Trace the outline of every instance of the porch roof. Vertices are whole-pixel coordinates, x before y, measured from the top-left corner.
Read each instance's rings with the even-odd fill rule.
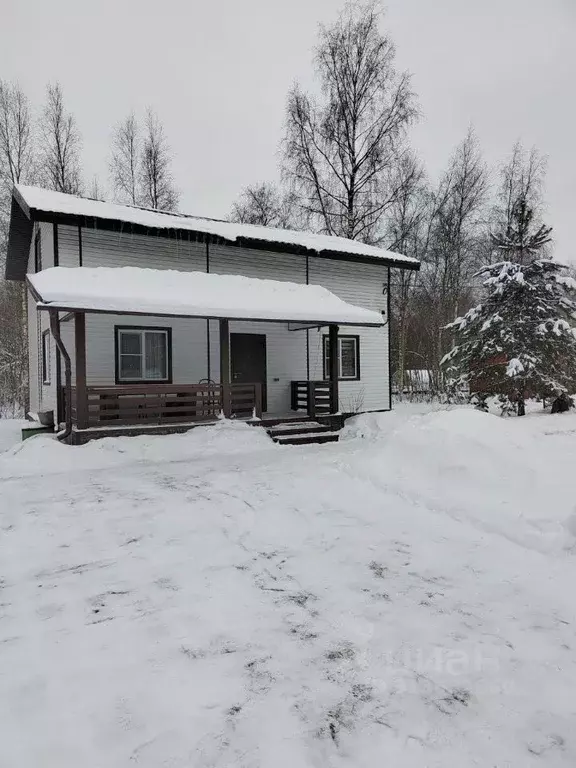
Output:
[[[331,324],[365,326],[382,326],[384,322],[381,313],[349,304],[321,286],[201,272],[187,272],[129,267],[107,268],[67,267],[54,267],[26,277],[40,309],[138,315],[294,322],[319,326]]]

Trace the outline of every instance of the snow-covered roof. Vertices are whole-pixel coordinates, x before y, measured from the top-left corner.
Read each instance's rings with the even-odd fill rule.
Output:
[[[351,260],[376,259],[398,267],[417,269],[420,263],[416,260],[387,250],[344,238],[247,224],[242,224],[175,213],[167,213],[154,210],[93,200],[35,187],[16,185],[15,194],[31,213],[39,212],[123,222],[152,229],[184,230],[214,236],[233,243],[250,241],[284,246],[322,254],[339,254]]]
[[[82,310],[123,314],[145,314],[162,316],[200,317],[281,321],[294,321],[317,325],[339,324],[344,325],[379,326],[384,323],[381,313],[349,304],[321,286],[201,272],[186,272],[128,267],[109,268],[65,267],[55,267],[27,276],[42,308],[57,308],[64,311]]]

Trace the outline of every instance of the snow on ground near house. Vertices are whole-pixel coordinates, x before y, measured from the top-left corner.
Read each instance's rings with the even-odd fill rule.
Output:
[[[21,440],[21,431],[23,427],[31,423],[23,419],[16,419],[0,418],[0,454],[4,451],[9,449]]]
[[[1,765],[56,768],[142,766],[366,768],[385,764],[400,768],[490,766],[573,766],[576,759],[576,645],[574,483],[576,417],[539,415],[505,420],[464,408],[422,413],[404,407],[394,414],[362,416],[350,423],[340,444],[299,447],[274,446],[259,428],[224,423],[168,438],[111,439],[74,449],[37,437],[1,456],[0,680]]]

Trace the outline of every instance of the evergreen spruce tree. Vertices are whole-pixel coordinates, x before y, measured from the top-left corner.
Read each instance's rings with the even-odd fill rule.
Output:
[[[482,279],[486,294],[484,301],[448,326],[454,333],[454,347],[443,359],[442,364],[452,385],[470,384],[471,394],[504,394],[517,403],[517,415],[525,415],[524,399],[528,395],[557,396],[568,391],[576,379],[576,280],[566,274],[566,266],[548,259],[535,259],[527,263],[504,261],[483,267],[476,275]],[[551,230],[539,230],[538,240],[522,240],[524,260],[542,247]],[[501,242],[505,250],[519,249],[517,232]]]
[[[547,227],[543,224],[537,227],[534,218],[534,211],[528,205],[525,197],[520,197],[514,204],[510,221],[505,232],[491,235],[492,242],[497,253],[511,261],[521,264],[525,264],[537,257],[545,246],[551,242],[551,227]]]

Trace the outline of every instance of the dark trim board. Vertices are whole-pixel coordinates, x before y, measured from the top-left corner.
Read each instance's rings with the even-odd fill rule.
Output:
[[[82,234],[82,230],[81,226],[78,226],[78,246],[79,262],[79,266],[82,267],[83,265],[83,249]]]
[[[173,384],[172,356],[172,330],[171,326],[147,326],[125,325],[114,325],[114,349],[115,371],[115,381],[116,385],[149,384]],[[167,368],[168,378],[160,380],[156,379],[152,380],[148,379],[134,379],[129,381],[119,378],[119,332],[124,330],[153,331],[159,331],[166,332],[167,336]]]
[[[210,321],[208,318],[206,321],[206,340],[207,362],[207,377],[209,383],[211,380],[211,342],[210,325]],[[209,274],[210,272],[210,256],[209,243],[210,242],[206,241],[206,273]]]
[[[35,232],[33,240],[34,256],[34,273],[39,273],[42,269],[42,233],[39,227]]]
[[[309,329],[306,329],[306,368],[307,380],[310,380],[310,338]],[[306,284],[309,285],[309,253],[306,256]]]
[[[387,347],[388,357],[388,363],[387,367],[389,388],[389,408],[392,409],[392,376],[391,353],[392,334],[391,333],[391,324],[392,320],[391,315],[391,280],[390,269],[388,269],[387,290],[387,319],[388,341]]]
[[[73,307],[54,304],[45,304],[37,292],[33,289],[32,285],[28,280],[28,286],[38,304],[38,311],[47,311],[54,310],[67,313],[72,312],[80,312],[88,314],[99,314],[154,317],[180,318],[217,320],[228,319],[232,321],[283,323],[295,322],[315,328],[325,327],[332,324],[337,324],[341,326],[368,327],[383,327],[385,323],[374,323],[344,322],[337,320],[331,322],[327,321],[307,320],[302,321],[286,318],[275,319],[254,317],[230,317],[182,314],[178,313],[156,313],[149,311],[107,310],[103,310],[86,307]]]
[[[54,265],[55,267],[59,266],[59,253],[58,230],[58,225],[55,221],[53,224],[53,253]]]
[[[52,372],[51,349],[51,336],[50,329],[45,329],[41,335],[41,358],[40,360],[41,374],[40,378],[43,386],[49,386],[51,383]]]
[[[179,434],[187,432],[193,429],[212,425],[218,423],[214,421],[208,421],[195,424],[181,424],[165,425],[143,426],[126,426],[114,428],[108,427],[95,427],[83,429],[74,429],[70,436],[69,443],[74,446],[83,445],[92,440],[110,437],[152,435],[160,435]]]

